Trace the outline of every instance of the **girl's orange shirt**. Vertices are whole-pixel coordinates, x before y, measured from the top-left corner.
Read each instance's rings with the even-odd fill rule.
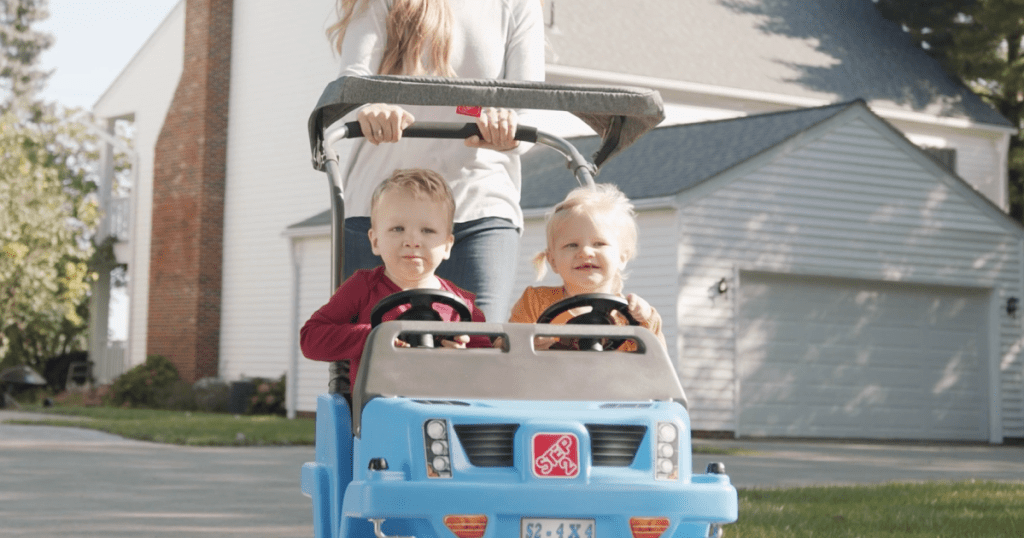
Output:
[[[512,309],[509,321],[515,323],[535,323],[542,313],[549,307],[567,297],[563,287],[545,286],[528,286]],[[659,313],[652,308],[652,315],[649,320],[642,321],[641,325],[655,334],[665,346],[665,341],[662,331],[662,321]],[[551,323],[558,324],[564,324],[574,316],[567,312],[556,317]],[[617,325],[629,325],[628,321],[617,312],[612,312]],[[621,351],[635,351],[637,345],[633,342],[627,340]]]

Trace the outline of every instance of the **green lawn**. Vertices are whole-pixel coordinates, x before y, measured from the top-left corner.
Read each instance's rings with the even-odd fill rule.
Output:
[[[748,538],[852,537],[877,538],[895,537],[990,538],[1002,537],[1017,538],[1024,536],[1024,483],[967,482],[934,482],[915,484],[891,484],[870,486],[814,487],[767,490],[741,490],[739,494],[739,521],[725,527],[725,536]]]
[[[278,416],[258,415],[240,415],[106,407],[57,407],[47,408],[30,408],[25,410],[80,418],[76,421],[58,419],[22,422],[28,424],[44,424],[62,426],[74,425],[107,432],[128,438],[170,444],[212,446],[314,445],[315,437],[315,420],[301,418],[290,420]]]

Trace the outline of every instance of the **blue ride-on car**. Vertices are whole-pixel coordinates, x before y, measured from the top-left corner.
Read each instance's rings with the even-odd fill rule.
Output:
[[[665,349],[650,331],[635,326],[462,323],[394,321],[380,324],[370,335],[349,403],[341,394],[320,395],[317,408],[316,460],[302,467],[302,491],[312,499],[315,536],[323,538],[344,536],[478,538],[640,538],[721,536],[721,525],[737,520],[737,493],[720,464],[708,465],[708,474],[692,474],[690,423],[684,393]],[[463,334],[495,337],[499,347],[475,349],[396,347],[394,341]],[[624,301],[610,296],[576,298],[575,308],[589,300],[595,313],[626,307]],[[578,341],[580,349],[535,349],[536,336]],[[636,342],[636,352],[592,350],[619,347],[625,340]]]

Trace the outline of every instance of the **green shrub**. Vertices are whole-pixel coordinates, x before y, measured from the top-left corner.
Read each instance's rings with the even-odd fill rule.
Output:
[[[118,406],[157,408],[167,403],[170,398],[179,379],[179,375],[174,365],[165,357],[158,355],[149,355],[144,363],[129,370],[118,377],[112,384],[109,397],[112,404]]]
[[[252,381],[256,391],[250,399],[249,414],[258,414],[279,415],[283,416],[286,414],[285,399],[286,376],[283,374],[277,381],[263,378],[253,378]]]

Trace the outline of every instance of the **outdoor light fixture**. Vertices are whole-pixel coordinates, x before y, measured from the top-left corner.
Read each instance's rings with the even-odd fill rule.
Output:
[[[717,282],[708,288],[708,294],[709,298],[713,299],[718,296],[726,294],[728,290],[728,283],[727,279],[723,277]]]
[[[1019,299],[1016,297],[1008,297],[1006,304],[1006,310],[1007,314],[1011,317],[1016,318],[1016,314],[1018,310],[1019,304]]]

